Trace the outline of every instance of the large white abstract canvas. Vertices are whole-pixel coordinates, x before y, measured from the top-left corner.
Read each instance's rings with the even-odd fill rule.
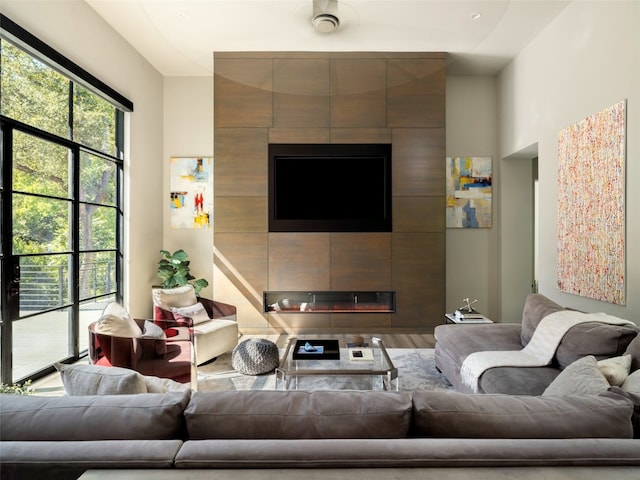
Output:
[[[560,130],[558,141],[558,215],[557,248],[558,256],[557,285],[560,291],[621,305],[625,303],[625,100]]]

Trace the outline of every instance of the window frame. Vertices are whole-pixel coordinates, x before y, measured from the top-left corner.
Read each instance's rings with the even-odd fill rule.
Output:
[[[2,161],[2,182],[0,186],[2,222],[2,243],[0,252],[2,296],[2,318],[19,319],[18,301],[10,299],[9,290],[13,280],[11,272],[18,259],[27,255],[13,255],[11,238],[12,204],[13,132],[18,131],[64,146],[71,151],[72,165],[73,196],[70,200],[72,205],[72,220],[70,224],[71,249],[68,253],[72,256],[72,288],[69,301],[49,311],[71,309],[71,318],[68,339],[70,357],[59,360],[66,362],[75,361],[88,353],[79,349],[80,305],[90,299],[115,295],[117,302],[123,299],[124,229],[124,176],[125,114],[133,111],[133,103],[125,97],[0,13],[0,39],[10,43],[69,79],[69,121],[73,120],[73,85],[80,85],[105,100],[115,108],[115,145],[112,153],[103,152],[81,144],[70,138],[65,138],[5,116],[0,116]],[[79,205],[89,202],[80,200],[80,157],[84,153],[115,163],[115,243],[114,248],[94,249],[83,249],[79,243],[80,224]],[[80,258],[88,252],[115,252],[115,289],[106,294],[85,298],[79,298]],[[0,321],[2,332],[0,353],[1,357],[0,382],[5,383],[39,378],[55,371],[53,364],[35,372],[25,378],[13,379],[12,351],[13,335],[12,321]]]

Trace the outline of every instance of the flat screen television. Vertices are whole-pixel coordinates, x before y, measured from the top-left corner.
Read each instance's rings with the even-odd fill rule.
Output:
[[[269,180],[268,190],[269,216],[269,232],[387,232],[392,230],[392,185],[391,181],[392,165],[391,144],[269,144],[268,164]]]

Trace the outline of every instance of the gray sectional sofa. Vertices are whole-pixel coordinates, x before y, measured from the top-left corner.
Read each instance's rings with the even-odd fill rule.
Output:
[[[623,355],[631,342],[638,334],[638,327],[630,325],[613,325],[597,323],[583,323],[573,327],[564,336],[557,349],[551,365],[533,368],[525,367],[501,367],[488,369],[479,379],[479,392],[521,395],[541,395],[563,369],[577,360],[589,355],[602,359]],[[541,294],[530,294],[525,301],[521,323],[470,324],[466,325],[454,324],[439,325],[435,329],[435,358],[437,367],[459,392],[471,392],[470,388],[461,380],[461,368],[466,357],[472,353],[483,351],[504,351],[521,350],[528,344],[541,320],[548,315],[566,309]],[[640,358],[639,352],[632,369],[637,369]]]
[[[4,395],[0,397],[1,479],[77,479],[86,469],[150,469],[381,468],[528,466],[640,466],[640,441],[634,439],[633,404],[627,397],[609,391],[608,395],[549,397],[498,395],[472,395],[447,391],[383,392],[345,391],[288,392],[276,391],[188,392],[151,394],[48,397]]]
[[[375,392],[363,391],[255,391],[195,392],[175,389],[175,383],[142,382],[136,372],[111,368],[105,373],[82,365],[60,369],[68,396],[56,397],[0,395],[0,479],[76,479],[89,469],[237,470],[246,469],[388,469],[508,467],[605,467],[640,471],[640,338],[637,327],[583,323],[571,329],[557,349],[552,366],[529,368],[498,367],[487,370],[481,377],[482,394],[453,391]],[[467,354],[481,350],[520,349],[528,342],[541,318],[562,308],[539,294],[528,297],[521,324],[439,326],[436,330],[436,363],[458,389],[462,389],[460,367]],[[626,365],[615,363],[606,375],[596,357],[625,358]],[[616,384],[610,382],[622,369],[624,373]]]

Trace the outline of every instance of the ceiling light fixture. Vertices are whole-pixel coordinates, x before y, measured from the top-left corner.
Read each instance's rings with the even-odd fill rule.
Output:
[[[470,14],[470,19],[473,20],[479,20],[482,15],[482,13],[480,12],[474,12]]]
[[[337,15],[337,0],[313,0],[313,10],[312,25],[318,32],[325,33],[330,33],[336,30],[340,26],[340,21]]]

